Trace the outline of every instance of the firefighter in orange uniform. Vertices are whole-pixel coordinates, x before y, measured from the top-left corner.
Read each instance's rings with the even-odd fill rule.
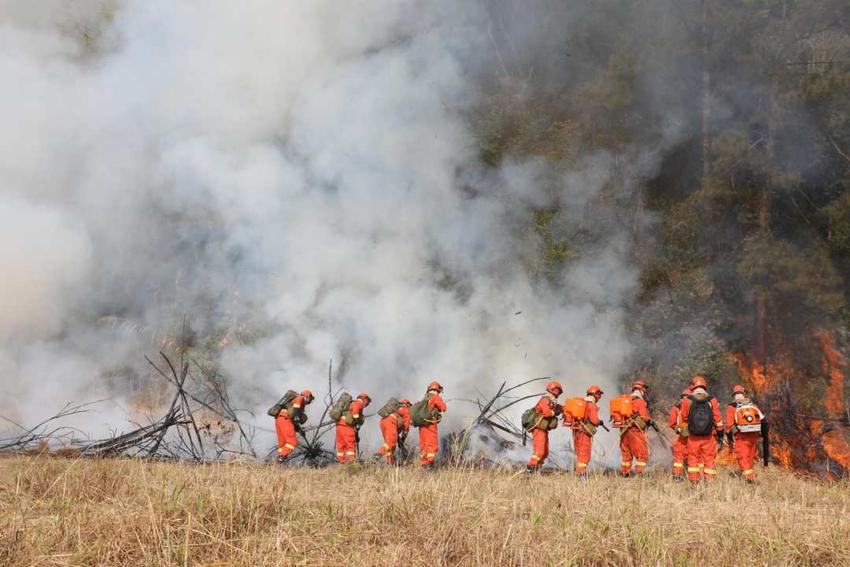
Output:
[[[676,433],[676,439],[671,447],[673,464],[672,467],[673,481],[683,481],[685,477],[685,462],[687,458],[687,439],[681,435],[681,431],[679,425],[679,416],[681,405],[681,400],[688,396],[693,392],[688,388],[681,392],[680,400],[671,408],[668,420],[668,426]]]
[[[313,393],[309,390],[304,390],[283,407],[275,418],[275,428],[279,446],[277,459],[278,463],[283,463],[295,449],[298,443],[296,434],[302,424],[306,421],[305,406],[310,404],[313,400]]]
[[[397,412],[402,418],[402,424],[399,433],[398,445],[401,451],[402,459],[406,460],[408,453],[406,446],[406,439],[409,433],[411,426],[411,414],[410,410],[412,403],[407,399],[403,398],[399,400],[400,402],[400,406]]]
[[[403,442],[410,425],[409,406],[409,401],[402,399],[395,411],[382,418],[379,424],[384,441],[384,443],[377,453],[385,458],[387,464],[392,465],[395,461],[395,452],[400,440]],[[403,414],[403,410],[407,410],[407,418],[406,422]]]
[[[579,476],[586,476],[592,450],[592,441],[598,427],[604,424],[599,417],[598,404],[604,393],[597,385],[592,385],[587,388],[585,400],[585,416],[583,420],[572,425],[573,431],[573,439],[576,456],[575,473]]]
[[[549,453],[549,430],[557,427],[557,415],[561,413],[561,407],[557,402],[558,397],[562,394],[563,389],[560,383],[556,381],[550,381],[546,387],[546,394],[542,396],[534,408],[536,423],[532,430],[533,450],[526,471],[530,473],[537,471],[542,467]]]
[[[355,399],[351,401],[348,407],[336,424],[336,436],[337,458],[339,463],[348,463],[356,461],[358,448],[359,436],[359,430],[363,423],[365,418],[363,414],[364,409],[370,404],[371,399],[367,393],[360,393]]]
[[[620,432],[621,472],[624,476],[629,476],[632,468],[632,460],[634,460],[634,473],[639,475],[645,471],[649,455],[648,441],[645,430],[651,422],[651,418],[645,397],[649,386],[642,380],[638,380],[633,384],[631,393],[633,414]]]
[[[728,405],[726,413],[726,430],[727,442],[734,450],[737,462],[742,474],[748,483],[755,483],[754,465],[757,454],[757,445],[765,423],[764,415],[758,407],[748,398],[746,389],[741,385],[734,385],[733,390],[733,401]]]
[[[440,395],[444,388],[436,381],[432,381],[427,387],[426,396],[426,408],[431,417],[426,419],[427,424],[419,427],[420,459],[420,464],[424,467],[429,468],[433,468],[439,449],[439,442],[438,423],[442,418],[442,414],[447,411],[447,407]]]
[[[724,426],[717,399],[707,393],[707,382],[703,376],[695,376],[692,381],[693,386],[691,394],[682,400],[679,415],[679,427],[682,433],[687,439],[687,476],[693,482],[699,482],[702,476],[707,482],[716,478],[715,462],[717,454],[717,444],[722,442]]]

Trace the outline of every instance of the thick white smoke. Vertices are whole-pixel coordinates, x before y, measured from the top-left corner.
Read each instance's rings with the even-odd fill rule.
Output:
[[[144,377],[141,357],[151,350],[149,335],[102,323],[109,316],[155,332],[186,313],[203,329],[248,328],[252,338],[227,342],[220,365],[234,383],[242,405],[262,411],[285,388],[322,387],[329,357],[344,362],[343,385],[353,391],[416,398],[430,378],[443,381],[448,399],[471,397],[503,380],[552,375],[565,382],[569,396],[596,382],[613,393],[630,347],[622,324],[636,275],[629,262],[629,233],[599,207],[598,196],[612,182],[614,156],[589,153],[553,188],[541,181],[544,165],[511,161],[497,172],[484,169],[464,114],[477,90],[464,69],[481,67],[474,54],[492,45],[481,8],[451,2],[255,0],[247,3],[216,1],[37,2],[0,1],[0,179],[0,253],[6,274],[0,282],[0,382],[5,393],[0,409],[24,420],[54,411],[65,401],[109,397],[121,408],[128,406],[137,384],[123,383],[113,370],[124,366]],[[556,287],[534,280],[527,264],[541,246],[532,230],[534,209],[558,202],[567,210],[563,219],[579,228],[611,224],[591,253],[575,260]],[[475,411],[460,402],[451,404],[449,424],[456,426]],[[89,417],[89,427],[106,426],[117,412]]]

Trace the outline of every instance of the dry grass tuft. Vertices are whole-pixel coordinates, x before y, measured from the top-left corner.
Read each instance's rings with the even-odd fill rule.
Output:
[[[72,460],[39,456],[0,459],[0,565],[403,565],[848,565],[850,483],[811,482],[774,469],[762,475],[760,486],[752,488],[729,476],[699,488],[673,484],[661,473],[640,480],[598,476],[583,482],[566,473],[530,478],[515,472],[449,469],[430,474],[414,469],[368,467],[292,470],[254,464],[190,465],[123,460]]]

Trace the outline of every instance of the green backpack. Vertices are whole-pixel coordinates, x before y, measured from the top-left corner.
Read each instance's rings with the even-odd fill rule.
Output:
[[[267,414],[272,417],[276,418],[281,411],[296,398],[298,394],[293,390],[288,390],[281,399],[267,410]]]
[[[333,405],[329,413],[330,417],[335,421],[338,421],[348,409],[353,399],[351,395],[346,392],[343,392]]]
[[[395,397],[391,397],[382,408],[378,410],[377,414],[383,418],[388,417],[397,411],[400,406],[399,401]]]
[[[421,427],[429,425],[432,415],[427,406],[429,397],[427,395],[426,397],[412,405],[410,413],[411,413],[411,424],[415,427]]]
[[[530,431],[534,429],[537,424],[539,417],[533,406],[522,413],[521,420],[521,424],[524,431]]]

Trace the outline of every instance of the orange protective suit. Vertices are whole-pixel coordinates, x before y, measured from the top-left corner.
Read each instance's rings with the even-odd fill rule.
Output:
[[[636,423],[630,422],[620,433],[621,467],[621,473],[626,475],[631,472],[632,462],[634,459],[634,472],[639,475],[645,471],[649,456],[649,449],[646,434]],[[642,397],[633,394],[632,399],[633,416],[642,418],[647,424],[651,419],[646,402]]]
[[[713,480],[717,474],[715,463],[717,452],[717,443],[714,433],[723,431],[724,427],[718,403],[716,399],[710,396],[702,390],[702,396],[711,398],[710,402],[714,423],[713,434],[705,435],[695,435],[689,434],[687,438],[687,476],[693,482],[699,482],[702,476],[707,482]],[[692,401],[690,396],[682,400],[679,415],[679,427],[687,426]],[[698,396],[701,389],[697,389],[692,396]]]
[[[400,427],[402,424],[402,418],[397,413],[393,413],[382,419],[379,424],[382,434],[384,442],[381,448],[379,449],[378,454],[385,457],[387,464],[394,465],[394,457],[397,445]]]
[[[275,419],[275,427],[278,443],[278,456],[284,458],[290,455],[294,451],[298,444],[295,425],[293,418],[297,419],[305,404],[305,400],[303,396],[297,395],[290,404],[279,412]]]
[[[602,422],[598,414],[598,409],[594,396],[587,396],[585,399],[586,402],[584,423],[578,423],[573,426],[573,442],[576,455],[575,466],[575,473],[580,476],[586,475],[589,463],[591,458],[593,437],[584,424],[589,424],[595,427],[601,426]]]
[[[352,419],[354,424],[348,422],[345,415],[336,423],[336,437],[337,459],[339,463],[346,463],[355,461],[357,457],[357,430],[355,425],[362,422],[363,403],[360,399],[356,399],[351,402],[346,413],[350,413]]]
[[[735,403],[727,405],[726,425],[727,431],[734,431],[734,451],[737,463],[742,474],[748,481],[754,481],[756,478],[754,467],[757,456],[757,450],[760,433],[756,432],[737,432],[734,428],[736,424],[735,416],[736,408]]]
[[[424,466],[429,466],[433,465],[439,450],[439,440],[438,425],[439,419],[435,419],[426,425],[419,427],[420,464]],[[435,410],[441,413],[447,411],[447,406],[438,393],[434,393],[429,396],[427,403],[427,408],[432,411]]]
[[[679,423],[680,404],[676,404],[671,408],[668,420],[668,425],[676,434],[676,439],[673,443],[671,448],[673,464],[672,465],[672,472],[674,477],[679,478],[684,477],[685,473],[685,464],[687,457],[687,439],[679,434]]]
[[[542,467],[549,453],[549,430],[544,428],[536,427],[532,431],[533,451],[527,466],[531,469],[536,469]],[[555,417],[557,412],[558,407],[554,397],[550,394],[543,395],[535,406],[535,413],[539,416],[546,418]]]
[[[410,408],[405,406],[401,406],[395,411],[402,419],[402,427],[400,432],[407,433],[409,432],[411,425],[411,419]]]

